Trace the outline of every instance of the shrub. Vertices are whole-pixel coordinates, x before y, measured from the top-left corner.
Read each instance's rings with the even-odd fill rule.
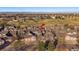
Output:
[[[54,51],[55,47],[51,42],[49,42],[48,47],[48,51]]]
[[[46,45],[41,41],[39,41],[39,51],[44,51],[45,49],[44,45]]]
[[[25,44],[23,41],[18,40],[18,41],[15,42],[13,46],[14,46],[15,50],[19,50],[26,45]]]

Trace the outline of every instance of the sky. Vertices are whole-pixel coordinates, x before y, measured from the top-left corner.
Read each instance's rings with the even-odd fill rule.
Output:
[[[77,13],[78,12],[79,14],[79,7],[0,7],[0,12],[76,12]]]

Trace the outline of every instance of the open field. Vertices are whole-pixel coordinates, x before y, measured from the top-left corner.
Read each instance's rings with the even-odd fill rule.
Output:
[[[11,51],[68,51],[75,50],[73,51],[77,50],[76,51],[78,50],[79,52],[79,14],[71,13],[70,15],[69,13],[63,14],[59,13],[53,14],[54,13],[44,14],[43,13],[41,14],[37,13],[33,14],[34,13],[30,14],[32,13],[28,14],[30,13],[26,14],[28,13],[21,14],[23,13],[19,14],[21,13],[1,13],[0,16],[0,50],[3,51],[8,51],[6,50]]]

